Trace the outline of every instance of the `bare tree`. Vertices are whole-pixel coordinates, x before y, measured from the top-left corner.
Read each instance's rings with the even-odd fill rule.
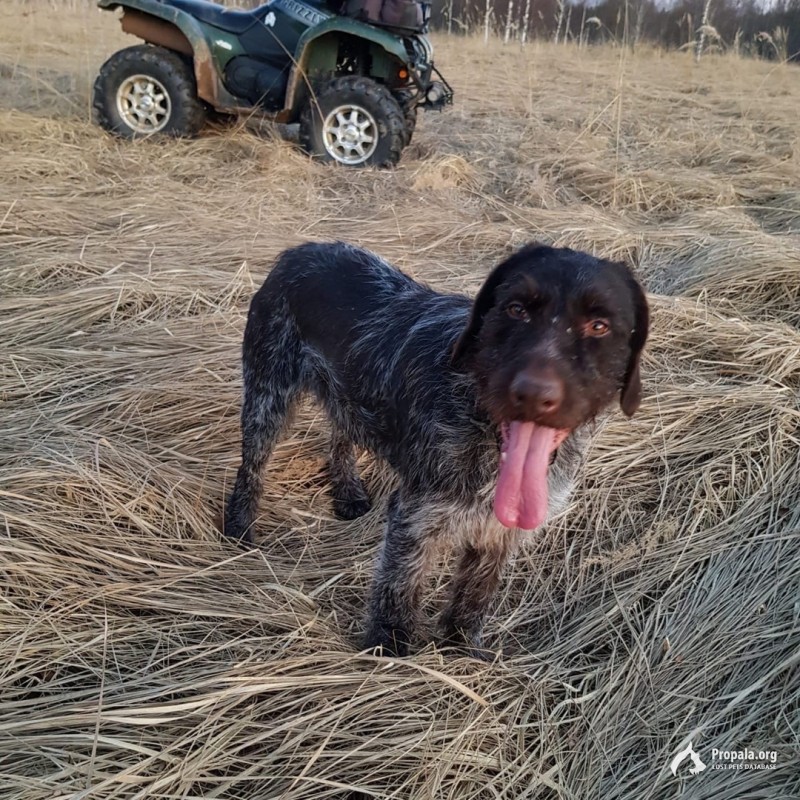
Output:
[[[527,37],[529,26],[530,16],[531,0],[526,0],[525,4],[521,34],[521,44],[525,45],[527,41]]]
[[[585,31],[586,17],[587,7],[584,2],[583,7],[580,29],[579,38],[579,47],[583,47],[585,44]]]
[[[557,44],[559,43],[561,28],[563,23],[566,0],[556,0],[558,12],[557,20],[557,24],[554,36],[554,43]]]
[[[641,38],[646,10],[646,4],[645,0],[636,0],[634,30],[632,43],[634,50]]]
[[[514,0],[509,0],[505,27],[503,40],[504,44],[508,44],[511,35],[513,14],[514,6]]]
[[[705,0],[701,25],[697,32],[695,55],[696,61],[700,61],[704,46],[709,23],[711,0]]]

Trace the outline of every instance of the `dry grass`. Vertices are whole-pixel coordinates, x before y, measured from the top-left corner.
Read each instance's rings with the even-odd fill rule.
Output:
[[[348,798],[466,798],[784,800],[800,797],[800,406],[800,150],[797,129],[800,83],[795,68],[720,58],[592,50],[438,41],[440,64],[459,92],[452,111],[423,118],[413,145],[394,172],[351,172],[315,166],[279,138],[243,130],[213,132],[195,142],[129,144],[112,140],[87,123],[88,87],[99,62],[125,41],[112,20],[86,5],[4,2],[0,8],[0,419],[0,566],[4,599],[0,613],[0,797],[9,800],[124,798]],[[632,422],[617,416],[597,435],[581,492],[562,521],[534,537],[513,569],[487,634],[505,656],[492,665],[444,657],[431,645],[397,663],[355,653],[364,598],[381,529],[381,505],[353,525],[333,521],[320,472],[325,426],[314,407],[307,408],[271,464],[256,551],[241,553],[220,542],[214,525],[237,462],[240,341],[247,299],[280,249],[301,241],[336,237],[367,245],[443,290],[473,290],[494,260],[534,237],[632,261],[654,292],[655,326],[646,362],[646,403]],[[708,764],[712,747],[778,750],[775,770],[671,776],[667,762],[690,738]],[[379,502],[392,477],[365,457],[363,471]],[[435,608],[447,575],[446,564],[429,600]]]

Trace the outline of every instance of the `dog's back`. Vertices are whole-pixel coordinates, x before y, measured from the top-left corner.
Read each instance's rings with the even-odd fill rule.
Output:
[[[464,296],[440,294],[416,282],[372,254],[344,243],[329,245],[307,244],[284,253],[253,300],[244,339],[244,369],[248,373],[269,371],[275,386],[276,363],[292,362],[300,367],[292,381],[321,400],[335,424],[356,444],[371,450],[414,481],[427,481],[432,488],[431,468],[439,458],[466,456],[465,437],[473,423],[463,396],[469,389],[463,376],[450,367],[450,352],[469,315],[470,300]],[[457,452],[452,452],[452,437],[459,441]]]
[[[420,286],[373,254],[344,243],[325,244],[307,243],[282,253],[261,288],[253,298],[245,339],[261,338],[259,328],[268,333],[277,316],[288,317],[296,323],[298,334],[307,345],[322,354],[333,367],[344,369],[361,323],[389,312],[393,303],[406,295],[418,295],[424,292]]]

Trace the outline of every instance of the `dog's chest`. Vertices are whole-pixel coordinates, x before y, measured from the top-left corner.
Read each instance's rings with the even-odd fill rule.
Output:
[[[448,540],[480,547],[490,547],[510,536],[518,537],[519,531],[505,528],[495,516],[493,507],[497,481],[499,453],[488,449],[478,469],[483,478],[479,484],[474,484],[469,494],[464,494],[463,487],[477,472],[475,464],[460,464],[468,477],[462,476],[452,484],[452,495],[448,497],[447,492],[439,493],[438,498],[428,506],[429,516],[436,519],[435,524]],[[545,524],[565,510],[569,505],[588,438],[581,430],[576,440],[561,448],[548,473],[548,513]]]

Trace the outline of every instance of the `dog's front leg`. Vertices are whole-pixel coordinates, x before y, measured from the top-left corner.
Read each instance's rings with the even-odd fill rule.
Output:
[[[506,564],[518,545],[518,535],[516,531],[504,529],[494,537],[484,537],[479,541],[468,544],[460,556],[453,580],[450,598],[439,622],[445,644],[467,649],[474,656],[484,659],[485,653],[481,652],[481,636],[484,620],[498,589]]]
[[[364,643],[367,648],[381,647],[384,655],[403,656],[407,654],[422,592],[434,551],[435,530],[429,513],[425,512],[424,499],[405,495],[402,489],[394,492],[389,501],[385,536],[378,560],[369,604],[367,628]]]

